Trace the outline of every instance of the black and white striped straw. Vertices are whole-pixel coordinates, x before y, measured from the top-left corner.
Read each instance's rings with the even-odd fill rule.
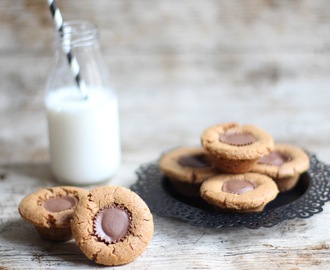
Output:
[[[86,86],[80,74],[80,68],[77,60],[72,51],[70,46],[63,46],[64,51],[66,54],[67,59],[71,69],[77,85],[80,90],[83,97],[83,98],[87,99],[88,97]],[[64,21],[60,11],[57,5],[55,0],[48,0],[49,7],[54,21],[55,26],[57,30],[60,34],[63,32],[63,25]]]

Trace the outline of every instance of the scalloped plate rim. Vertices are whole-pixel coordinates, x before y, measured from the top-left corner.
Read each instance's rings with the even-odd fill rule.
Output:
[[[330,194],[327,198],[325,201],[320,200],[318,208],[312,208],[314,209],[318,209],[318,211],[314,213],[309,213],[309,216],[305,217],[301,216],[288,216],[284,217],[280,214],[278,215],[282,218],[277,218],[270,223],[263,223],[258,226],[250,226],[245,223],[235,223],[234,221],[229,224],[222,224],[218,226],[208,225],[202,222],[197,222],[186,217],[181,215],[168,213],[169,212],[163,213],[158,211],[159,205],[148,205],[156,215],[163,217],[175,218],[186,222],[192,226],[210,228],[234,228],[243,227],[251,229],[257,229],[261,227],[270,228],[277,225],[285,220],[291,220],[297,218],[308,218],[323,211],[323,207],[326,202],[330,200]],[[311,190],[315,182],[310,174],[312,172],[317,168],[313,168],[318,164],[325,166],[325,170],[328,170],[330,173],[330,166],[318,160],[315,154],[309,154],[311,162],[310,169],[305,173],[309,175],[309,182],[307,188],[301,196],[295,200],[287,204],[270,209],[265,210],[261,212],[253,213],[218,213],[217,217],[220,218],[225,215],[231,216],[231,219],[235,219],[235,215],[243,218],[248,216],[258,218],[258,216],[264,215],[268,216],[272,213],[278,213],[280,209],[282,211],[291,207],[298,204],[299,202],[304,200]],[[131,185],[131,189],[135,192],[145,200],[144,195],[141,195],[138,188],[139,184],[146,179],[142,179],[142,172],[144,172],[152,166],[158,166],[158,159],[150,162],[140,165],[136,172],[138,178],[137,182]],[[187,207],[192,211],[200,211],[209,215],[217,213],[210,210],[203,209],[190,205],[178,200],[170,194],[164,190],[164,187],[159,187],[167,198],[179,203]],[[330,187],[330,181],[327,185]],[[159,183],[160,186],[163,184]],[[159,171],[160,175],[162,173]]]

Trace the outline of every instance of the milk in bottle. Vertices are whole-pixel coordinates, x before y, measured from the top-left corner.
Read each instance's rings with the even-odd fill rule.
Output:
[[[56,50],[56,63],[47,83],[47,92],[45,100],[48,124],[49,147],[52,171],[59,181],[69,184],[78,185],[98,183],[108,180],[118,169],[120,162],[120,148],[118,106],[115,92],[109,85],[105,66],[98,47],[98,34],[96,29],[88,23],[79,21],[80,22],[69,22],[64,25],[62,36],[57,37]],[[87,96],[83,96],[79,88],[76,84],[65,54],[65,46],[69,46],[77,59],[85,85]]]

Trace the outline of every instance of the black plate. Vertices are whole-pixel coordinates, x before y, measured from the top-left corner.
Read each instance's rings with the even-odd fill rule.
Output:
[[[308,218],[318,213],[322,212],[324,203],[330,200],[330,166],[323,163],[318,160],[315,155],[310,155],[310,160],[311,164],[310,168],[306,173],[302,174],[296,187],[290,191],[279,194],[274,201],[271,202],[266,206],[264,211],[256,213],[221,213],[213,210],[213,208],[202,199],[192,199],[176,194],[171,187],[170,183],[161,171],[159,170],[158,161],[156,161],[143,165],[137,170],[138,180],[131,188],[145,200],[152,212],[161,216],[174,217],[185,221],[194,226],[200,226],[216,228],[219,227],[245,227],[253,229],[264,227],[272,227],[284,220],[296,218]]]

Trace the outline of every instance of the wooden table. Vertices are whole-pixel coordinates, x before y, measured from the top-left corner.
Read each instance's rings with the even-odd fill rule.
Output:
[[[316,154],[321,161],[330,164],[330,110],[329,19],[326,15],[330,5],[328,1],[271,1],[253,1],[253,6],[244,1],[148,1],[88,1],[82,6],[79,0],[59,1],[66,18],[89,18],[99,27],[101,34],[101,45],[120,99],[121,138],[123,159],[120,172],[106,184],[130,187],[138,179],[134,172],[140,165],[157,159],[163,151],[181,145],[198,145],[201,133],[209,125],[230,121],[255,124],[269,131],[277,141],[298,145]],[[43,106],[44,84],[52,62],[52,43],[51,24],[46,4],[42,1],[5,0],[0,3],[0,135],[0,269],[100,269],[97,265],[87,259],[72,241],[61,244],[50,243],[40,239],[32,226],[20,218],[17,208],[21,198],[38,188],[59,185],[50,173],[45,114]],[[193,227],[180,220],[154,215],[155,231],[152,241],[145,253],[135,261],[119,269],[330,269],[330,203],[325,203],[324,211],[310,218],[284,221],[274,227],[254,230],[243,228],[220,228],[216,229]],[[112,16],[105,15],[104,10],[112,11]]]

